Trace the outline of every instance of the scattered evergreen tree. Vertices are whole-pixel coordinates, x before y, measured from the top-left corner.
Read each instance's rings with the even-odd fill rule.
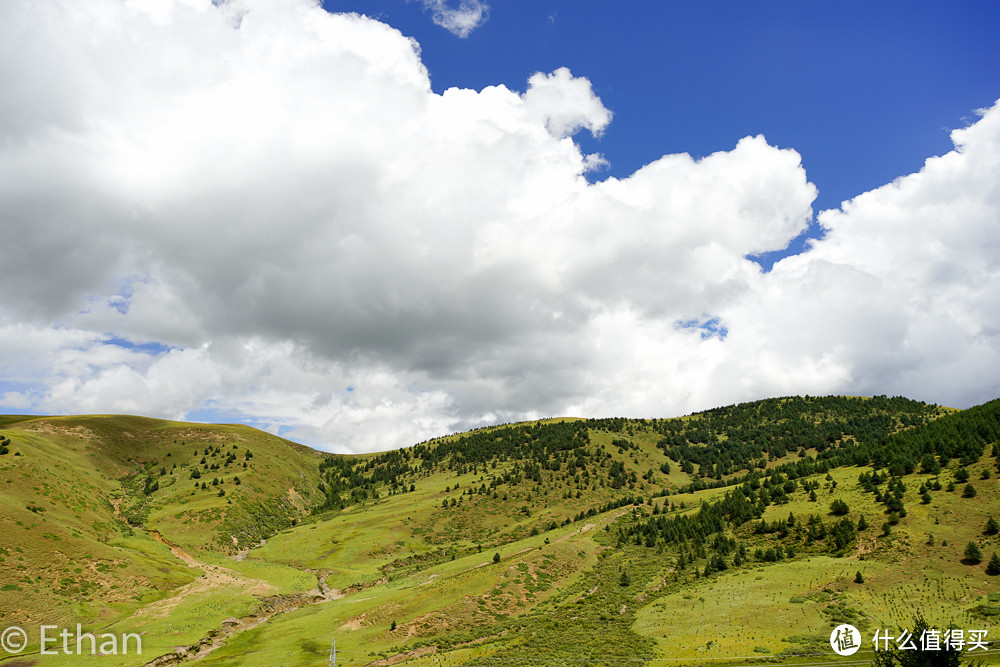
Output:
[[[981,562],[983,557],[979,546],[974,542],[969,542],[964,551],[964,556],[965,560],[975,563]]]
[[[864,583],[864,579],[862,574],[861,571],[857,571],[856,574],[855,579],[855,583],[862,584]]]
[[[977,494],[976,489],[971,484],[967,484],[964,488],[963,493],[963,497],[968,498],[974,498]]]
[[[927,474],[936,475],[940,473],[941,467],[939,463],[932,453],[926,453],[921,461],[921,472]]]
[[[840,499],[836,499],[831,503],[830,507],[831,513],[838,516],[842,516],[849,513],[849,508],[847,504],[844,500]]]
[[[992,576],[1000,575],[1000,557],[998,557],[997,553],[993,552],[992,556],[987,566],[986,570],[986,574]]]
[[[1000,533],[1000,523],[998,523],[996,519],[991,516],[987,521],[984,530],[984,534],[991,536]]]

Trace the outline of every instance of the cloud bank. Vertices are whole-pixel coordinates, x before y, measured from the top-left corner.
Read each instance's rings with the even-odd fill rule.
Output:
[[[62,413],[119,412],[183,419],[209,413],[254,423],[334,452],[383,450],[485,423],[559,415],[670,416],[738,401],[788,394],[897,394],[962,407],[1000,394],[1000,105],[981,111],[978,122],[952,133],[955,150],[928,160],[922,170],[817,215],[826,237],[765,273],[746,256],[781,249],[808,226],[816,193],[795,150],[774,148],[761,136],[738,139],[731,150],[703,157],[666,155],[626,178],[590,183],[585,177],[603,158],[582,153],[573,135],[603,132],[612,118],[586,80],[565,69],[530,75],[522,92],[501,86],[433,92],[416,43],[385,24],[357,15],[332,15],[306,0],[28,2],[0,2],[0,205],[5,233],[0,249],[0,409],[11,412]]]

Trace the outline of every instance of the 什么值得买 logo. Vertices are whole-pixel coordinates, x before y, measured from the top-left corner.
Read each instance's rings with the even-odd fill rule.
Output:
[[[831,633],[830,638],[830,643],[832,648],[838,655],[847,656],[854,654],[860,648],[861,642],[860,632],[854,626],[847,624],[838,625]]]

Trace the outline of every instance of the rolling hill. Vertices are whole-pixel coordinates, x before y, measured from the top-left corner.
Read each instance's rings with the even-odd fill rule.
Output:
[[[873,632],[909,628],[919,613],[934,628],[1000,633],[1000,580],[989,564],[1000,543],[993,517],[1000,518],[998,451],[1000,400],[960,412],[898,397],[804,397],[768,399],[669,419],[556,419],[479,429],[380,454],[352,456],[327,455],[244,426],[191,424],[125,416],[0,417],[0,520],[0,622],[27,629],[27,647],[0,665],[326,665],[335,639],[338,665],[732,664],[847,664],[829,648],[830,631],[841,622],[857,625],[867,643],[853,660],[870,663]],[[142,655],[41,654],[39,624],[77,629],[90,633],[141,637]],[[966,657],[997,661],[995,652],[975,649]],[[970,542],[981,552],[978,560],[967,555]]]

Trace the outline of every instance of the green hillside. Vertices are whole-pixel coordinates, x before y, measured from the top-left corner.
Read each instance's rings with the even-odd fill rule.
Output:
[[[2,428],[8,452],[0,456],[3,492],[0,496],[0,519],[5,527],[0,540],[0,556],[5,566],[0,576],[0,621],[8,625],[39,623],[104,623],[124,616],[196,579],[202,572],[174,556],[164,541],[222,554],[255,542],[308,514],[317,497],[318,466],[324,458],[316,452],[244,426],[210,426],[122,416],[9,418]]]
[[[0,514],[7,529],[1,538],[0,612],[6,625],[81,624],[90,632],[141,634],[142,656],[41,655],[37,636],[16,659],[18,665],[78,664],[325,665],[335,638],[338,665],[739,664],[821,664],[845,661],[829,649],[830,631],[841,622],[858,626],[867,643],[853,659],[870,663],[872,632],[908,628],[920,613],[933,628],[1000,633],[1000,580],[989,563],[1000,547],[997,443],[1000,439],[1000,400],[960,412],[902,398],[790,397],[729,406],[674,419],[549,420],[480,429],[377,455],[337,456],[322,454],[247,427],[188,424],[131,417],[0,418],[7,453],[0,455]],[[966,657],[997,662],[993,652],[973,651]],[[971,542],[981,554],[978,560],[967,553]]]

